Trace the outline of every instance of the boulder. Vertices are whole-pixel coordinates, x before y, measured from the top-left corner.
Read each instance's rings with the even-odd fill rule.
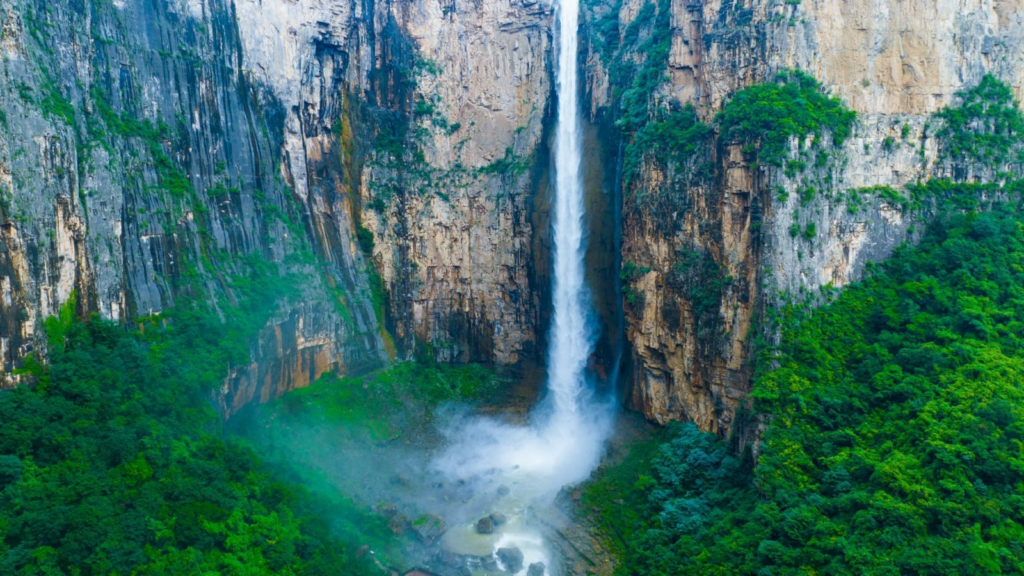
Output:
[[[501,562],[507,571],[513,573],[517,573],[523,568],[524,556],[521,550],[516,547],[504,547],[498,549],[496,553]]]
[[[497,494],[500,496],[506,496],[510,494],[511,490],[508,486],[504,485],[500,485],[497,489]]]
[[[485,517],[478,520],[476,524],[476,529],[477,533],[482,534],[489,534],[493,533],[495,523],[493,521],[491,517]]]
[[[464,560],[461,556],[441,548],[434,556],[434,562],[440,565],[454,568],[465,564]]]
[[[431,545],[437,541],[437,539],[447,531],[447,526],[444,520],[439,516],[432,514],[426,514],[415,519],[411,524],[413,530],[424,544]]]
[[[507,517],[503,514],[499,512],[492,512],[489,516],[489,518],[494,527],[501,526],[507,522]]]
[[[527,570],[527,576],[544,576],[546,567],[543,562],[536,562],[531,564],[530,564]]]

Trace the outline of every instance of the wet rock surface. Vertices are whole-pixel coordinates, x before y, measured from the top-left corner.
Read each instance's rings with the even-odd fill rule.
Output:
[[[477,521],[476,525],[476,529],[477,533],[482,534],[489,534],[493,533],[494,529],[494,523],[490,517],[485,517]]]
[[[446,522],[440,516],[433,514],[426,514],[417,518],[411,522],[411,528],[422,542],[429,545],[434,544],[448,529]]]
[[[516,547],[503,547],[496,550],[496,555],[504,567],[506,571],[513,573],[519,572],[523,567],[524,556],[522,551]]]
[[[392,533],[399,536],[405,533],[409,528],[409,520],[404,514],[396,513],[390,517],[388,521],[388,526]]]

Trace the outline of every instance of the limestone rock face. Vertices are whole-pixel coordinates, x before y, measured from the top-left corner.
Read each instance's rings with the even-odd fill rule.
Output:
[[[220,403],[228,413],[249,398],[270,398],[291,387],[305,385],[326,370],[361,371],[379,366],[388,359],[371,302],[362,256],[349,239],[345,202],[309,197],[307,190],[316,180],[298,165],[280,161],[289,156],[281,125],[285,116],[277,96],[258,88],[245,64],[234,8],[231,2],[36,2],[0,1],[4,56],[0,95],[5,128],[0,133],[0,348],[6,386],[18,382],[12,372],[28,353],[44,353],[41,324],[76,292],[79,316],[94,313],[127,323],[193,299],[204,300],[214,308],[239,296],[238,283],[262,266],[303,277],[299,296],[278,302],[251,350],[252,367],[240,367],[227,379]],[[318,269],[302,258],[310,250],[322,256]]]
[[[356,374],[414,354],[443,361],[509,364],[540,359],[549,242],[546,218],[551,128],[553,2],[534,0],[178,0],[105,2],[0,0],[0,111],[0,356],[5,387],[27,354],[43,352],[43,321],[77,293],[78,311],[129,323],[198,298],[218,311],[243,293],[241,280],[264,268],[291,274],[294,292],[270,305],[269,319],[250,346],[250,360],[231,367],[216,400],[224,413],[309,383],[327,370]],[[657,423],[686,418],[725,436],[750,388],[754,337],[771,337],[764,314],[780,295],[847,284],[905,240],[920,217],[874,196],[852,211],[841,193],[800,200],[801,179],[769,166],[753,167],[741,145],[716,138],[708,158],[715,177],[695,180],[647,162],[622,191],[621,239],[606,228],[619,225],[616,112],[623,88],[602,33],[635,43],[649,32],[629,25],[654,10],[667,16],[670,40],[657,100],[679,106],[691,103],[706,123],[735,92],[790,67],[808,71],[860,115],[855,132],[817,174],[836,190],[911,182],[949,173],[927,131],[931,116],[991,72],[1021,95],[1024,78],[1024,3],[1020,0],[802,0],[798,2],[625,0],[583,3],[584,62],[589,240],[588,266],[605,334],[592,364],[602,374],[618,344],[612,286],[621,243],[632,406]]]
[[[363,246],[379,272],[388,296],[387,315],[400,357],[419,352],[443,361],[515,363],[533,352],[539,315],[532,270],[532,192],[537,175],[533,168],[543,156],[541,139],[549,95],[550,5],[532,0],[439,3],[426,1],[376,3],[372,14],[364,14],[365,5],[355,1],[301,2],[247,0],[238,4],[239,26],[248,66],[284,102],[287,157],[294,173],[309,172],[314,164],[329,164],[328,156],[347,155],[331,186],[356,207],[354,216],[367,239]],[[352,209],[329,211],[330,220],[352,227]],[[336,135],[327,120],[340,117]]]
[[[79,316],[94,312],[122,323],[162,312],[187,299],[234,302],[237,282],[264,262],[295,275],[299,294],[276,302],[271,318],[250,347],[250,363],[232,367],[216,400],[225,413],[309,383],[326,371],[357,373],[418,352],[441,360],[515,363],[534,354],[539,309],[532,264],[532,190],[546,156],[541,142],[548,101],[551,6],[531,0],[487,2],[358,2],[351,0],[182,0],[48,3],[44,9],[27,0],[0,0],[5,74],[0,89],[5,128],[0,135],[0,349],[6,386],[18,382],[12,372],[27,354],[43,350],[42,323],[77,291]]]
[[[633,370],[632,406],[657,422],[693,420],[703,429],[726,435],[732,430],[734,416],[750,389],[753,338],[770,334],[763,313],[783,293],[815,292],[823,285],[841,287],[858,278],[867,262],[883,260],[906,238],[917,217],[876,197],[854,212],[839,193],[805,202],[797,197],[802,178],[768,166],[753,169],[740,146],[717,139],[710,159],[717,175],[713,181],[691,182],[648,162],[638,171],[638,188],[650,192],[640,200],[626,189],[623,205],[623,275],[628,277],[625,310]],[[935,140],[926,138],[930,115],[955,102],[957,92],[976,85],[987,72],[1010,84],[1020,98],[1024,84],[1024,3],[963,0],[875,1],[727,2],[658,1],[659,10],[670,10],[671,43],[664,82],[656,96],[665,103],[693,104],[702,120],[709,123],[727,98],[747,85],[772,79],[782,69],[800,69],[812,75],[859,114],[855,134],[845,142],[827,172],[835,190],[881,185],[897,186],[945,174],[948,167],[938,161]],[[616,20],[622,36],[648,1],[624,0],[617,13],[600,4],[586,4],[585,17],[590,39],[588,85],[593,117],[608,115],[614,100],[606,53],[602,55],[599,29],[609,30],[608,19]],[[713,307],[695,298],[697,287],[720,280],[723,285]],[[813,242],[790,229],[806,230],[813,223]]]

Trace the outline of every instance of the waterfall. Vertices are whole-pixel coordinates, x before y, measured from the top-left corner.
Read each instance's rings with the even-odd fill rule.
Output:
[[[496,419],[467,416],[454,417],[443,431],[450,443],[444,452],[435,458],[431,467],[469,490],[473,494],[449,513],[460,520],[444,535],[442,543],[448,550],[462,554],[488,555],[503,546],[519,546],[528,563],[536,561],[552,566],[553,558],[532,518],[554,501],[555,494],[563,487],[586,479],[599,462],[614,419],[614,400],[598,401],[588,383],[587,364],[597,338],[590,292],[585,279],[585,203],[581,169],[582,157],[581,124],[578,106],[578,70],[577,61],[579,0],[558,0],[555,17],[557,45],[556,84],[557,114],[554,150],[555,193],[553,217],[553,308],[548,359],[548,397],[535,412],[532,426],[517,426]],[[472,521],[497,508],[508,517],[508,523],[492,534],[476,534]],[[504,487],[496,500],[494,495],[499,487]]]
[[[559,0],[556,13],[557,31],[557,67],[556,71],[557,121],[554,154],[555,184],[553,294],[553,319],[548,360],[549,372],[549,389],[553,397],[554,414],[552,425],[571,428],[579,413],[581,397],[586,389],[585,371],[595,338],[590,319],[590,294],[585,280],[584,203],[581,170],[581,141],[577,83],[577,56],[579,0]]]

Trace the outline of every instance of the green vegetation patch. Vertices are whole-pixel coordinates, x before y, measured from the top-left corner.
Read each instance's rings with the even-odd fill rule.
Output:
[[[171,316],[174,322],[151,321],[143,332],[126,332],[122,326],[94,317],[87,322],[72,321],[69,309],[48,325],[52,342],[47,366],[29,360],[26,375],[31,383],[0,393],[0,564],[18,573],[134,574],[209,573],[344,574],[369,572],[370,567],[355,558],[349,542],[362,543],[368,534],[386,534],[382,522],[341,503],[315,497],[264,464],[254,452],[218,437],[218,418],[208,402],[210,389],[224,380],[233,346],[223,347],[231,328],[196,309]]]
[[[652,459],[657,455],[663,444],[675,435],[676,424],[660,430],[644,440],[631,444],[624,459],[612,466],[602,467],[582,488],[581,509],[598,528],[615,555],[620,558],[625,558],[635,536],[638,527],[643,525],[647,511],[647,496],[645,487],[649,484]]]
[[[624,131],[636,131],[643,127],[650,119],[651,112],[656,106],[654,99],[657,90],[667,78],[665,70],[671,46],[671,7],[668,1],[660,0],[656,3],[650,2],[645,4],[625,30],[614,62],[611,66],[610,75],[614,82],[614,95],[619,98],[620,112],[615,124]]]
[[[160,187],[173,197],[178,199],[191,197],[194,191],[191,182],[182,170],[178,168],[173,160],[164,150],[164,142],[170,140],[170,129],[164,122],[154,123],[147,119],[139,119],[126,112],[119,114],[111,107],[105,94],[97,90],[93,90],[93,99],[100,116],[108,128],[116,134],[126,138],[138,138],[144,143],[150,154]]]
[[[674,165],[684,166],[690,162],[708,142],[714,131],[711,127],[699,121],[693,105],[687,105],[682,109],[669,112],[661,112],[650,122],[645,124],[635,133],[632,141],[626,147],[623,163],[623,178],[627,187],[634,181],[640,170],[642,161],[646,156],[662,166]]]
[[[394,440],[410,428],[410,423],[422,424],[430,419],[434,408],[444,401],[458,401],[471,402],[489,399],[500,389],[501,379],[496,376],[493,370],[481,365],[452,365],[429,362],[410,361],[397,363],[385,369],[364,377],[340,377],[328,373],[311,386],[290,392],[261,411],[279,412],[286,420],[312,422],[331,427],[344,428],[346,434],[374,441]]]
[[[1024,164],[1024,117],[1015,99],[1010,86],[991,75],[986,75],[977,86],[960,93],[961,102],[959,106],[947,107],[935,115],[944,123],[936,135],[941,141],[944,156],[955,161],[972,161],[990,165],[1011,163]]]
[[[613,10],[595,24],[594,34],[605,40],[602,55],[612,60],[609,72],[617,105],[615,125],[629,136],[623,159],[623,180],[628,191],[634,183],[644,161],[651,161],[665,168],[673,166],[683,169],[690,176],[698,172],[691,163],[711,141],[714,129],[699,120],[693,106],[670,107],[657,100],[658,88],[668,79],[665,71],[671,46],[671,17],[670,2],[663,1],[645,3],[624,31],[622,39],[618,42],[617,11]]]
[[[827,94],[815,78],[797,69],[780,73],[773,82],[754,85],[736,93],[716,116],[723,138],[760,146],[758,161],[781,168],[792,136],[801,139],[813,134],[817,140],[824,130],[830,132],[835,146],[839,146],[851,135],[857,114],[844,106],[838,97]]]
[[[1005,206],[986,214],[957,213],[933,223],[919,246],[900,249],[889,262],[874,267],[869,278],[848,288],[829,305],[814,311],[798,307],[784,308],[782,341],[754,385],[755,408],[768,422],[757,466],[751,470],[749,455],[736,456],[720,442],[688,425],[676,428],[648,464],[607,492],[589,490],[604,522],[614,524],[624,549],[622,573],[651,575],[687,573],[742,574],[1019,574],[1024,559],[1024,341],[1024,217]],[[629,502],[639,510],[625,515],[615,502]],[[607,487],[609,475],[595,485]]]

